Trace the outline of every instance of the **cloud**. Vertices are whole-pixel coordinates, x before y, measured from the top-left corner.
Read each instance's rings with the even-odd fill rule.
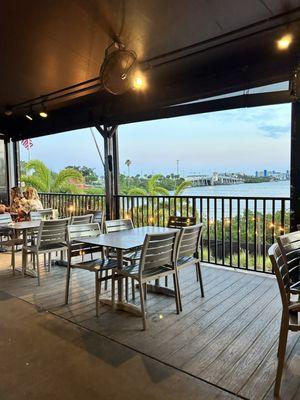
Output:
[[[264,136],[272,138],[277,139],[281,137],[290,133],[290,126],[289,124],[282,126],[270,124],[262,124],[258,126],[259,130],[262,134]]]

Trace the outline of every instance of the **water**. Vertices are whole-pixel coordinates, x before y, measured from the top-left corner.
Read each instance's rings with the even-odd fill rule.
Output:
[[[244,197],[242,196],[251,197],[290,197],[290,181],[275,181],[273,182],[253,183],[230,185],[211,186],[197,187],[192,187],[185,190],[182,195],[207,196],[221,196]]]

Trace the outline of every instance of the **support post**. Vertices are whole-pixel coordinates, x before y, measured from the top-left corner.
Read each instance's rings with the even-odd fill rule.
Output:
[[[300,68],[297,68],[293,76],[291,83],[292,86],[291,91],[292,99],[293,97],[291,116],[291,148],[290,185],[290,194],[291,198],[290,211],[290,229],[292,232],[297,230],[297,225],[300,224]]]
[[[97,130],[100,132],[103,137],[104,141],[104,158],[105,182],[106,204],[106,218],[107,220],[119,218],[119,201],[118,197],[119,191],[119,160],[118,143],[118,139],[117,126],[96,126]]]

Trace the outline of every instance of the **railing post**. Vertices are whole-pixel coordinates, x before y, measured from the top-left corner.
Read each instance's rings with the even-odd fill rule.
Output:
[[[300,71],[298,67],[295,72],[292,81],[292,93],[294,100],[292,104],[291,121],[291,157],[290,178],[291,190],[290,219],[290,231],[297,231],[297,225],[300,224],[300,86]]]

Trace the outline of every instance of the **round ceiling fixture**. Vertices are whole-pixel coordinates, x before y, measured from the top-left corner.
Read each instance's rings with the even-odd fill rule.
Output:
[[[107,48],[105,52],[105,58],[100,70],[100,76],[101,82],[105,90],[110,93],[114,95],[119,95],[123,94],[132,88],[132,76],[136,62],[137,57],[134,51],[130,50],[126,50],[124,46],[118,43],[114,43]]]

